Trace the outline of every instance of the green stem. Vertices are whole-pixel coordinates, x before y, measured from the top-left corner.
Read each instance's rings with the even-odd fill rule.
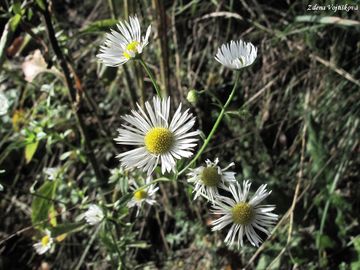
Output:
[[[226,110],[231,102],[234,96],[238,83],[240,76],[240,72],[238,71],[235,82],[234,86],[224,106],[223,106],[221,111],[212,129],[204,142],[204,143],[194,158],[177,174],[180,175],[186,171],[190,166],[192,166],[201,155],[204,151],[217,129],[225,114]]]
[[[148,75],[156,91],[157,95],[161,98],[161,93],[158,85],[153,75],[145,62],[142,58],[140,58],[138,59],[145,70],[145,71]]]
[[[81,267],[84,261],[87,254],[88,254],[89,250],[96,238],[100,230],[101,226],[101,224],[99,224],[92,235],[91,239],[90,240],[85,248],[84,252],[82,254],[78,263],[75,268],[75,270],[79,270]]]
[[[318,252],[319,262],[320,266],[323,266],[321,258],[322,253],[323,249],[320,245],[321,236],[323,235],[324,228],[327,216],[328,211],[330,206],[330,200],[329,198],[326,202],[322,216],[320,224],[319,232],[316,238],[316,244],[318,248]],[[343,172],[344,171],[347,164],[345,160],[343,159],[335,176],[329,191],[329,195],[333,194],[336,188],[337,184],[341,177]]]
[[[107,226],[110,232],[111,237],[113,242],[115,246],[116,251],[118,255],[118,269],[122,267],[126,268],[125,267],[125,263],[122,256],[121,257],[121,252],[119,248],[117,242],[115,234],[114,236],[114,232],[115,229],[116,231],[116,224],[113,224],[114,226],[114,230],[113,229],[112,231],[110,224],[109,226]],[[107,223],[106,225],[108,225]]]
[[[115,19],[117,18],[116,10],[115,7],[114,0],[108,0],[108,4],[112,18]]]
[[[133,195],[134,194],[138,191],[142,190],[149,186],[158,182],[168,182],[173,180],[163,177],[159,177],[161,178],[158,178],[152,181],[151,182],[144,185],[133,191]]]

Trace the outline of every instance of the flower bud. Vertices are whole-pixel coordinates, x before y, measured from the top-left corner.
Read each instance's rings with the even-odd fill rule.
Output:
[[[193,105],[195,105],[197,103],[198,99],[198,92],[196,90],[192,89],[188,91],[187,97],[187,101]]]

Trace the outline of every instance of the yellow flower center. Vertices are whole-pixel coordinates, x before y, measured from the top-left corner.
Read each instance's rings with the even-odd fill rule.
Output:
[[[132,58],[132,53],[136,54],[138,51],[137,52],[137,47],[140,43],[137,41],[133,41],[127,45],[126,48],[126,49],[123,53],[124,57],[128,59]]]
[[[208,167],[204,168],[201,174],[201,180],[205,186],[214,187],[218,185],[221,179],[221,177],[218,173],[218,171],[217,167]]]
[[[47,246],[50,240],[50,236],[48,235],[46,235],[42,237],[41,242],[42,246]]]
[[[134,199],[137,201],[141,201],[143,199],[147,198],[148,194],[145,190],[138,190],[140,191],[136,191],[134,195]]]
[[[252,206],[249,204],[245,202],[240,202],[242,203],[237,203],[232,209],[232,218],[234,223],[242,225],[245,225],[249,224],[252,220],[254,215],[254,211]]]
[[[163,154],[169,151],[171,148],[173,144],[174,140],[174,136],[172,132],[169,129],[160,127],[156,127],[151,129],[146,133],[144,140],[145,146],[147,150],[151,153],[156,155]]]

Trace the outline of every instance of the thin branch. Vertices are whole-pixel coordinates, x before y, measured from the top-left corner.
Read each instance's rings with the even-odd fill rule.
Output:
[[[85,143],[85,146],[87,150],[86,154],[91,164],[95,174],[97,180],[101,187],[105,185],[106,183],[105,179],[102,174],[95,156],[86,127],[84,120],[80,112],[81,98],[82,93],[76,91],[71,78],[71,73],[66,60],[60,47],[57,39],[55,33],[52,23],[51,19],[51,15],[49,9],[48,1],[46,1],[46,8],[42,11],[44,17],[49,39],[53,50],[56,56],[63,71],[70,98],[71,98],[72,108],[75,114],[78,125],[79,130]]]

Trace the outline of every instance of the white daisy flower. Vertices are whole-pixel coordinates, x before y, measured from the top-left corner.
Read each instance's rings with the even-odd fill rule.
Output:
[[[139,189],[139,187],[136,181],[132,181],[131,185],[131,189],[134,193],[133,197],[132,198],[127,204],[129,208],[136,206],[137,206],[137,210],[136,217],[139,214],[142,204],[145,203],[152,205],[156,203],[156,200],[154,199],[159,188],[160,187],[156,187],[156,184],[152,184],[143,189]],[[145,182],[147,184],[151,183],[151,178],[148,176]]]
[[[48,175],[47,176],[47,179],[52,181],[56,179],[58,177],[59,177],[60,172],[60,168],[56,167],[56,168],[54,167],[50,167],[52,168],[46,168],[43,170],[44,174]]]
[[[270,233],[267,228],[272,226],[278,218],[278,215],[271,213],[276,207],[272,205],[259,205],[272,192],[266,190],[266,185],[261,185],[248,202],[247,200],[251,184],[250,181],[243,181],[243,188],[237,183],[228,187],[233,197],[233,199],[219,195],[212,210],[214,214],[223,215],[220,218],[212,222],[213,227],[212,230],[215,231],[223,229],[227,225],[231,224],[231,227],[224,241],[227,245],[231,246],[237,238],[237,243],[238,247],[243,246],[243,236],[245,235],[253,246],[258,246],[262,241],[261,239],[254,229],[261,231],[269,235]]]
[[[4,92],[0,91],[0,116],[3,115],[5,115],[7,112],[9,107],[9,103],[7,97],[2,93]]]
[[[53,238],[51,237],[51,233],[49,230],[45,230],[45,234],[40,241],[40,242],[34,244],[33,247],[34,247],[36,252],[40,255],[41,255],[47,252],[51,247],[53,243]]]
[[[120,154],[117,156],[120,160],[122,166],[126,168],[140,168],[149,175],[153,172],[160,160],[161,168],[162,173],[175,171],[176,164],[176,160],[183,158],[181,157],[189,158],[192,154],[192,148],[196,146],[195,142],[199,139],[193,137],[198,136],[198,131],[189,132],[195,123],[195,119],[189,111],[181,112],[181,103],[170,121],[170,98],[162,99],[154,96],[152,104],[148,102],[145,103],[146,110],[144,111],[137,103],[138,111],[132,110],[132,115],[126,115],[122,117],[127,123],[122,125],[123,128],[118,129],[119,135],[115,140],[118,144],[133,145],[137,146],[137,148]]]
[[[104,218],[104,214],[101,208],[98,206],[94,204],[91,204],[86,212],[85,211],[84,217],[87,223],[88,223],[91,225],[95,225],[101,222]]]
[[[224,44],[220,47],[218,49],[215,59],[219,62],[226,67],[233,69],[240,69],[250,65],[254,62],[257,56],[257,49],[251,42],[247,43],[241,40],[237,41],[231,41],[230,43]]]
[[[228,189],[225,184],[228,182],[232,182],[236,181],[234,172],[227,171],[230,167],[236,165],[232,162],[226,167],[222,169],[218,164],[219,160],[217,157],[214,162],[209,161],[211,160],[206,160],[206,167],[202,166],[195,169],[189,169],[192,171],[187,175],[191,177],[187,181],[189,182],[195,183],[194,191],[195,193],[194,200],[200,195],[204,195],[210,199],[210,201],[214,202],[214,198],[219,195],[218,188]]]
[[[106,34],[106,40],[103,46],[100,47],[100,52],[97,56],[106,66],[110,66],[114,67],[122,65],[142,53],[144,47],[147,45],[151,30],[151,25],[148,26],[145,37],[141,37],[141,33],[140,24],[138,19],[136,15],[133,17],[129,17],[129,21],[119,22],[117,25],[117,27],[120,32],[111,29],[111,33]]]

